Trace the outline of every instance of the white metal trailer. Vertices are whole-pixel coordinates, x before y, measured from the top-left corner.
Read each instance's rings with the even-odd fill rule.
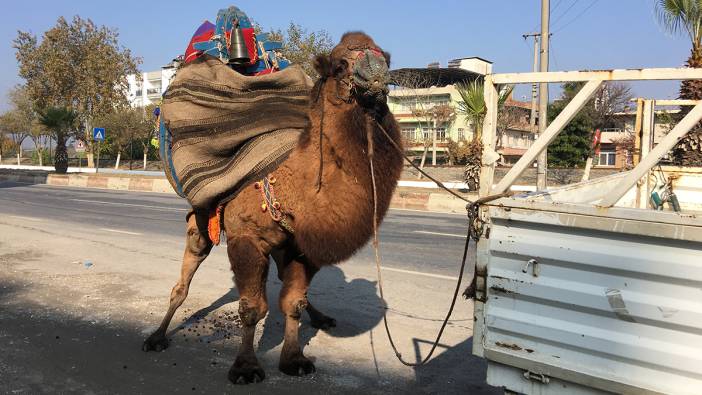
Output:
[[[476,271],[477,283],[473,353],[488,360],[487,383],[518,393],[535,394],[651,393],[702,394],[702,213],[695,210],[702,201],[692,201],[702,193],[702,174],[697,171],[683,172],[685,202],[682,213],[646,209],[651,168],[702,118],[702,105],[698,103],[655,148],[643,146],[641,162],[631,171],[538,193],[497,200],[482,209],[481,215],[486,224],[483,236],[479,242]],[[602,82],[607,80],[702,79],[702,69],[644,69],[585,72],[498,74],[485,76],[485,94],[488,111],[484,127],[483,142],[485,148],[481,178],[481,197],[505,191],[591,97]],[[584,87],[515,166],[497,185],[493,184],[497,83],[587,81]],[[644,142],[651,129],[643,125]],[[682,169],[666,168],[667,173],[680,173]]]

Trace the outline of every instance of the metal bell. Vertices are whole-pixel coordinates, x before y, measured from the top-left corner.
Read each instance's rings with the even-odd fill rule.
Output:
[[[229,52],[229,63],[240,64],[246,64],[250,62],[250,59],[244,36],[242,30],[239,28],[233,28],[230,35]]]

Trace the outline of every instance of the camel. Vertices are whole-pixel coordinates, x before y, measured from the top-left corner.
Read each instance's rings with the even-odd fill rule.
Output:
[[[227,251],[236,286],[240,294],[239,312],[243,328],[241,344],[228,377],[234,383],[244,384],[264,380],[265,374],[258,361],[253,346],[256,323],[267,315],[266,284],[270,256],[276,262],[279,276],[283,284],[279,297],[280,308],[285,316],[284,339],[278,369],[287,375],[303,375],[315,372],[315,366],[302,352],[298,339],[298,332],[302,311],[307,311],[314,327],[327,328],[335,325],[335,320],[314,308],[306,298],[308,287],[314,275],[323,267],[341,262],[349,258],[369,241],[373,232],[373,193],[369,162],[369,143],[372,148],[376,184],[378,221],[385,216],[402,169],[402,155],[387,138],[401,145],[400,130],[385,101],[388,81],[389,54],[381,50],[370,37],[360,31],[345,34],[328,56],[317,56],[314,65],[320,77],[312,89],[309,113],[310,124],[301,135],[297,145],[290,155],[269,177],[275,180],[275,193],[289,229],[285,229],[260,207],[263,202],[260,191],[252,185],[246,188],[224,206],[223,225],[227,240]],[[176,310],[185,301],[193,274],[210,252],[212,244],[206,230],[206,216],[196,214],[188,216],[186,244],[180,278],[172,290],[169,308],[160,326],[143,344],[144,351],[165,349],[168,345],[166,331]]]

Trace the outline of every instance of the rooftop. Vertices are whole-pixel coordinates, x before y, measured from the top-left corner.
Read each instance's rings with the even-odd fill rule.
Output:
[[[442,87],[459,83],[470,82],[483,77],[481,74],[458,68],[403,68],[390,71],[390,80],[392,85],[411,88],[428,88],[433,86]]]

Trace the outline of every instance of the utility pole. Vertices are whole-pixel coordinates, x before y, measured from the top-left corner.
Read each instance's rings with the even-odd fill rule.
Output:
[[[549,38],[550,0],[541,0],[541,33],[540,72],[547,72],[549,63]],[[547,127],[548,86],[548,83],[540,83],[539,90],[539,136],[542,136]],[[540,154],[537,159],[537,190],[542,191],[546,189],[547,179],[547,149],[545,148]]]
[[[533,63],[533,71],[536,72],[538,71],[539,59],[539,39],[540,33],[528,33],[521,36],[526,40],[530,37],[534,37]],[[532,82],[531,112],[530,113],[530,126],[534,127],[536,123],[537,97],[537,84]]]

